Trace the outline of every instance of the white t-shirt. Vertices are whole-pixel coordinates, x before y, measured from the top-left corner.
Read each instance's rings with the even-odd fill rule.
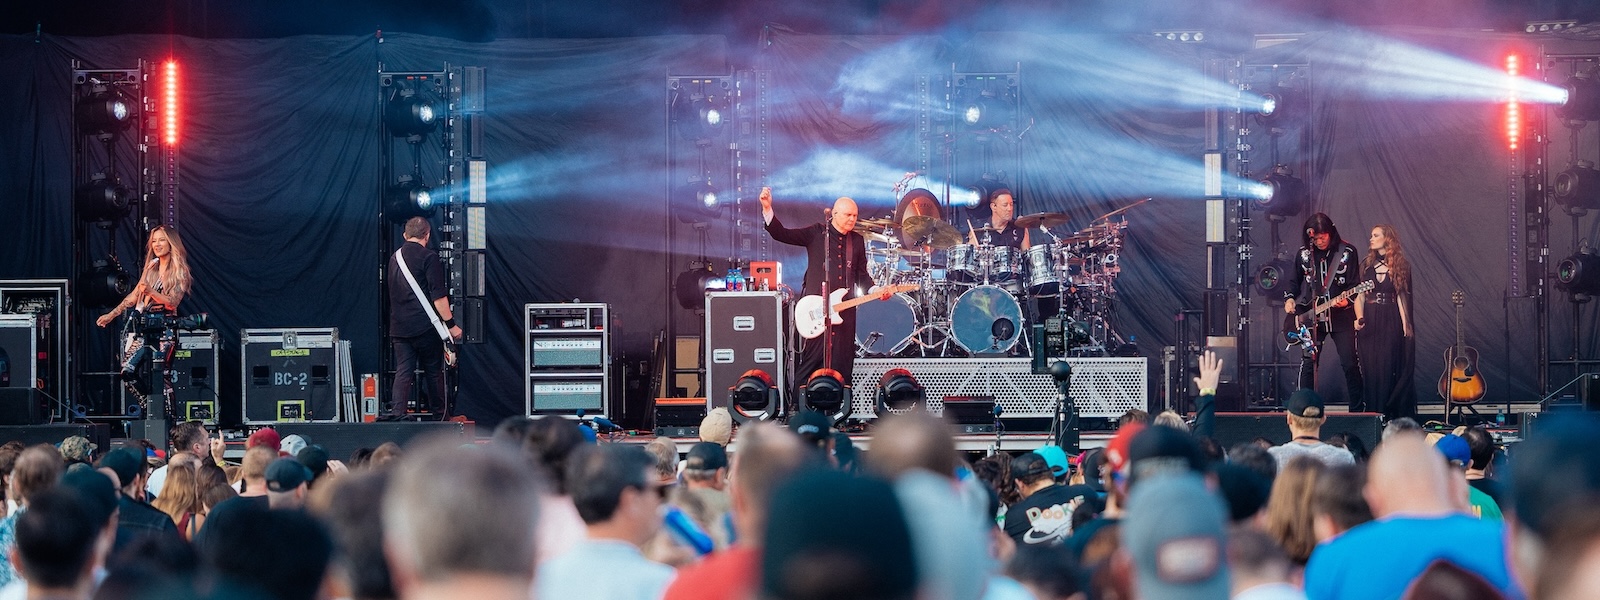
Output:
[[[1300,456],[1310,456],[1329,466],[1335,466],[1355,463],[1354,457],[1347,449],[1327,444],[1320,441],[1312,443],[1302,443],[1298,441],[1292,441],[1269,449],[1269,453],[1275,458],[1280,472],[1293,459]]]

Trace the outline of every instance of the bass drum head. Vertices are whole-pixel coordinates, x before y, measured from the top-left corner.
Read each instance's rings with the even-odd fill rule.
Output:
[[[886,300],[868,302],[856,307],[856,335],[858,347],[865,354],[871,356],[888,356],[898,351],[916,329],[916,318],[915,301],[905,294],[897,294]]]
[[[1017,344],[1024,326],[1020,305],[1007,291],[997,286],[979,286],[968,290],[959,297],[951,310],[952,328],[956,343],[971,354],[990,354],[1007,352]]]

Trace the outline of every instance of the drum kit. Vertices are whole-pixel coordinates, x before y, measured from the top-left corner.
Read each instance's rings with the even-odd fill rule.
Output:
[[[860,220],[855,230],[868,239],[869,273],[879,287],[912,285],[912,290],[857,307],[857,343],[860,356],[896,357],[1006,356],[1027,354],[1028,325],[1056,317],[1069,332],[1069,356],[1104,356],[1124,342],[1113,326],[1113,299],[1127,221],[1114,218],[1139,202],[1094,220],[1087,228],[1062,234],[1055,232],[1071,221],[1063,213],[1038,213],[1014,219],[1016,227],[1043,230],[1051,241],[1022,249],[991,243],[994,230],[987,226],[972,229],[970,239],[938,215],[938,205],[907,195],[892,218]]]

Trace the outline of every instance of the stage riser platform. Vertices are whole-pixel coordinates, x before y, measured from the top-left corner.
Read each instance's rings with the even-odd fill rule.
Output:
[[[1286,413],[1282,412],[1265,413],[1217,413],[1216,418],[1215,438],[1226,449],[1253,441],[1256,437],[1263,437],[1278,445],[1291,441],[1292,437],[1288,428]],[[1330,413],[1321,429],[1321,436],[1325,439],[1332,434],[1349,433],[1361,438],[1370,452],[1381,439],[1382,423],[1381,413]]]
[[[876,389],[882,375],[890,369],[901,368],[909,370],[926,391],[927,407],[933,414],[942,415],[944,398],[948,396],[992,396],[1008,418],[1048,418],[1054,415],[1058,388],[1051,376],[1032,373],[1031,358],[913,359],[858,359],[854,363],[852,401],[852,419],[876,419]],[[1133,358],[1066,358],[1073,368],[1070,390],[1080,417],[1118,418],[1131,409],[1147,409],[1147,359]]]
[[[475,443],[475,427],[473,423],[447,422],[389,422],[385,423],[281,423],[272,427],[283,437],[299,434],[310,443],[322,446],[328,453],[330,458],[345,461],[359,448],[375,448],[386,442],[394,442],[404,447],[414,440],[421,438],[447,437],[464,444]]]

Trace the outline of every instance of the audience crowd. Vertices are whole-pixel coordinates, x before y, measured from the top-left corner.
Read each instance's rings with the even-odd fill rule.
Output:
[[[1588,414],[1546,415],[1530,439],[1503,447],[1482,427],[1430,432],[1405,418],[1388,424],[1380,441],[1325,430],[1324,404],[1314,391],[1300,389],[1286,402],[1288,438],[1223,446],[1214,439],[1214,396],[1201,395],[1194,415],[1129,413],[1104,447],[1075,453],[1052,444],[1014,455],[963,456],[947,422],[921,411],[885,417],[854,443],[822,415],[801,411],[786,422],[734,424],[724,410],[708,415],[702,438],[683,455],[666,439],[646,445],[598,442],[578,423],[562,417],[510,418],[482,444],[430,439],[360,450],[340,461],[313,440],[262,428],[251,436],[237,465],[224,460],[223,445],[196,422],[174,427],[169,448],[121,447],[104,452],[82,437],[28,447],[14,442],[0,446],[5,515],[0,526],[0,600],[66,598],[321,600],[436,599],[1128,600],[1137,599],[1600,599],[1600,420]],[[1222,365],[1210,355],[1202,360],[1199,389],[1213,390]]]

